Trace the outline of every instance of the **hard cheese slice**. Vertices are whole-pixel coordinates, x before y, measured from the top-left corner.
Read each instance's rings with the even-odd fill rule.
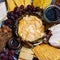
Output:
[[[24,5],[24,0],[14,0],[15,4],[19,7],[22,5]]]
[[[24,6],[27,7],[27,5],[31,5],[31,0],[24,0],[25,2],[24,1]]]
[[[9,11],[13,11],[16,6],[13,0],[6,0],[7,2],[7,6],[8,4]]]

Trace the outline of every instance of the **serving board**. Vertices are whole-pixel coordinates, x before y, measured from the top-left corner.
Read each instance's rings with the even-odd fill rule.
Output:
[[[18,60],[18,58],[20,51],[21,48],[17,49],[19,50],[15,50],[15,53],[14,60]],[[44,25],[48,26],[44,29],[46,29],[55,24],[56,23],[50,23],[50,24],[46,22],[45,21],[46,24]],[[2,21],[6,19],[3,19],[0,23],[0,27],[3,25]],[[0,0],[0,3],[5,2],[5,0]],[[54,4],[56,0],[53,0],[52,4]]]

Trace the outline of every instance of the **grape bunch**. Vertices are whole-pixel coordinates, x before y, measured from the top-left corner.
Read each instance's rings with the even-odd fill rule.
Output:
[[[13,50],[4,49],[4,51],[0,53],[0,59],[3,60],[14,60],[14,57],[15,51]]]
[[[31,15],[32,14],[36,12],[42,12],[42,11],[39,7],[35,7],[32,5],[28,5],[25,9],[23,5],[19,6],[21,7],[17,7],[13,10],[15,11],[8,12],[7,17],[9,18],[7,19],[15,20],[22,16],[23,15],[25,15],[27,13]]]

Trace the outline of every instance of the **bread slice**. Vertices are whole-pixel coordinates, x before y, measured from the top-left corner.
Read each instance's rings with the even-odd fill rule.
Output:
[[[6,0],[8,7],[9,11],[13,11],[16,6],[13,0]]]
[[[38,58],[40,60],[60,60],[60,49],[55,48],[50,46],[47,44],[41,44],[43,45],[39,45],[34,48],[33,47],[33,51]]]

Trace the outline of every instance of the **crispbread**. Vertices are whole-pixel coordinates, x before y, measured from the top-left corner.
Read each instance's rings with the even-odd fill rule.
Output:
[[[60,49],[55,48],[50,46],[47,44],[46,45],[44,44],[40,45],[39,45],[34,48],[33,47],[33,51],[38,58],[40,60],[60,60]]]

